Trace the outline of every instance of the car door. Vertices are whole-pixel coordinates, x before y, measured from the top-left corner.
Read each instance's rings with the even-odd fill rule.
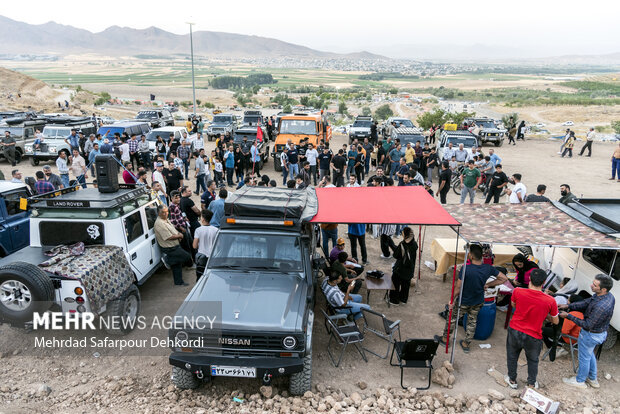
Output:
[[[154,225],[156,220],[158,216],[157,212],[157,208],[159,204],[159,200],[154,200],[145,206],[144,213],[147,232],[146,243],[150,251],[152,261],[151,264],[151,268],[159,265],[161,258],[161,253],[159,245],[157,244],[154,229]]]
[[[0,196],[3,200],[3,214],[6,218],[2,226],[9,236],[5,240],[10,243],[10,249],[5,245],[7,254],[20,249],[29,245],[30,235],[28,212],[20,209],[20,199],[28,198],[28,193],[26,189],[20,189],[7,192]]]
[[[148,233],[145,229],[146,220],[143,216],[144,212],[141,208],[131,212],[122,218],[123,227],[125,234],[126,250],[128,253],[128,259],[136,276],[138,282],[146,276],[152,265],[151,248],[148,242]]]

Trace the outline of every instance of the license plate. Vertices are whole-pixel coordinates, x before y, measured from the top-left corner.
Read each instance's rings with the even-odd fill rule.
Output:
[[[256,378],[256,368],[252,367],[241,367],[229,366],[211,365],[211,375],[214,376],[238,377],[247,378]]]

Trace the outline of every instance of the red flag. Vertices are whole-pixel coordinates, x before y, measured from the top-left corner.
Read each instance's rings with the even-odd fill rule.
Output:
[[[262,142],[263,140],[263,132],[260,126],[261,125],[258,125],[257,130],[257,141]]]

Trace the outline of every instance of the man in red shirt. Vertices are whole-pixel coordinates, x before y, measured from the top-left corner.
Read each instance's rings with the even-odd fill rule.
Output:
[[[512,294],[512,305],[515,310],[508,329],[506,346],[508,375],[504,379],[512,389],[517,389],[517,363],[521,350],[525,351],[528,368],[528,375],[527,382],[529,387],[538,388],[537,376],[539,357],[543,345],[542,334],[542,326],[545,319],[555,324],[559,324],[559,314],[556,302],[552,297],[542,292],[542,287],[547,277],[546,273],[540,269],[534,269],[531,274],[528,289],[522,288],[516,288]]]

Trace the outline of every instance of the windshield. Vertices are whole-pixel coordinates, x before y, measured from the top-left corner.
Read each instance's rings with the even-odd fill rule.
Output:
[[[284,134],[304,134],[317,135],[317,129],[316,122],[312,120],[298,120],[285,119],[281,120],[279,133]]]
[[[163,138],[163,140],[167,142],[169,138],[170,131],[151,131],[146,135],[146,139],[149,141],[157,141],[157,137],[158,135]]]
[[[475,121],[476,126],[486,129],[496,129],[496,126],[494,122],[492,121]]]
[[[396,127],[404,127],[415,128],[414,124],[410,120],[406,119],[397,119],[393,121],[396,123]]]
[[[142,111],[137,114],[136,119],[148,119],[157,118],[157,112],[155,111]]]
[[[21,127],[2,127],[2,132],[7,131],[8,131],[12,134],[11,135],[23,136],[23,128]]]
[[[71,133],[70,128],[53,128],[45,127],[42,132],[42,135],[46,138],[55,138],[59,137],[64,138],[68,137]]]
[[[213,119],[213,123],[231,123],[232,121],[232,120],[231,116],[215,116]]]
[[[448,143],[452,143],[454,147],[458,147],[460,145],[458,144],[463,144],[465,148],[471,148],[475,146],[476,146],[476,140],[475,138],[467,137],[449,137],[447,141]]]
[[[208,262],[208,268],[231,268],[288,271],[302,271],[302,259],[299,238],[295,236],[281,235],[272,235],[256,233],[236,233],[220,232]]]
[[[371,121],[360,120],[356,120],[353,124],[352,126],[354,127],[365,128],[370,128],[371,125]]]
[[[243,119],[243,123],[248,124],[254,124],[261,123],[262,125],[262,118],[261,116],[246,115]]]

